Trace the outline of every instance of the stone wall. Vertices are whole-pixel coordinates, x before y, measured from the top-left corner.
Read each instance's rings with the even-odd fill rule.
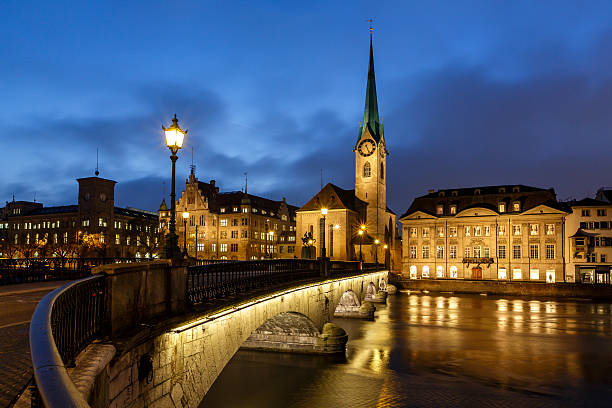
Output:
[[[415,280],[404,279],[396,282],[400,289],[419,290],[426,290],[438,292],[473,293],[486,293],[492,295],[512,295],[546,297],[565,297],[584,298],[604,300],[612,300],[612,285],[595,285],[575,283],[556,283],[550,284],[538,282],[514,282],[500,281],[430,280],[425,279]]]
[[[319,331],[330,320],[344,292],[352,289],[362,300],[367,286],[372,281],[378,286],[380,279],[387,280],[387,272],[378,272],[349,278],[337,279],[282,291],[203,316],[189,324],[176,328],[122,352],[110,365],[109,407],[196,407],[230,359],[250,335],[270,318],[286,312],[299,313],[309,319]]]

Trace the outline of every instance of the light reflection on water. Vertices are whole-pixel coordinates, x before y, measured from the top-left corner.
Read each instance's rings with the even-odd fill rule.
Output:
[[[390,298],[388,306],[379,307],[374,322],[344,319],[335,319],[336,323],[347,330],[349,337],[345,362],[334,362],[320,357],[246,352],[239,352],[226,368],[204,399],[202,406],[303,407],[318,405],[354,407],[453,406],[480,405],[493,402],[496,406],[607,406],[612,397],[612,316],[610,304],[570,301],[536,300],[506,297],[502,298],[476,296],[399,294]]]

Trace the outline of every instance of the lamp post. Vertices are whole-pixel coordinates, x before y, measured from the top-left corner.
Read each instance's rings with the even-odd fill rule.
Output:
[[[269,258],[272,259],[273,257],[272,245],[268,243],[267,248],[269,252]],[[271,242],[274,242],[274,231],[269,231],[269,238]]]
[[[378,264],[378,246],[380,242],[379,239],[375,239],[374,244],[375,242],[375,252],[376,250],[375,256],[375,260],[377,266]]]
[[[162,125],[167,146],[171,152],[172,169],[171,192],[171,212],[169,229],[169,233],[165,245],[165,257],[169,259],[178,256],[180,251],[178,247],[178,237],[176,234],[176,226],[175,213],[176,209],[175,196],[175,164],[178,157],[176,153],[181,149],[187,130],[183,130],[179,127],[177,118],[175,114],[172,120],[172,124],[167,129]]]
[[[321,208],[321,213],[323,217],[321,227],[322,225],[321,232],[321,258],[326,258],[325,236],[326,217],[327,213],[327,208]]]
[[[185,256],[189,255],[188,254],[187,249],[187,220],[189,217],[189,213],[186,208],[185,210],[182,214],[182,215],[184,222],[184,246],[183,251]]]
[[[359,260],[362,261],[362,250],[363,236],[365,232],[366,228],[366,226],[362,224],[359,229],[358,232],[359,237],[360,235],[360,245],[359,247],[360,251]]]
[[[387,258],[388,244],[384,244],[385,255],[385,259],[384,263],[386,269],[387,267]]]

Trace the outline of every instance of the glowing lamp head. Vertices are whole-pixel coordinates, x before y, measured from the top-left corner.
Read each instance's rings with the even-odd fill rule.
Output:
[[[363,231],[361,228],[358,232],[359,235],[362,236],[364,232]]]
[[[162,124],[162,128],[165,134],[166,144],[170,150],[174,153],[180,149],[181,149],[183,144],[185,135],[187,134],[187,130],[183,130],[179,127],[177,118],[175,114],[172,120],[172,124],[166,129]]]
[[[189,212],[185,211],[182,214],[183,219],[185,219],[185,220],[189,218]]]
[[[313,244],[313,240],[311,238],[308,242],[309,245],[312,245]]]
[[[270,231],[270,235],[273,236],[274,236],[274,231]]]
[[[328,209],[326,208],[322,208],[321,211],[322,215],[325,215],[323,216],[327,215],[328,211]]]
[[[388,246],[386,243],[384,246],[384,249],[387,249],[388,247]]]
[[[340,229],[340,225],[339,224],[335,224],[333,228],[336,230],[339,230]]]
[[[377,246],[380,242],[379,239],[375,239],[375,241],[374,241]]]
[[[360,226],[360,230],[364,231],[366,230],[366,226],[367,225],[363,224]]]

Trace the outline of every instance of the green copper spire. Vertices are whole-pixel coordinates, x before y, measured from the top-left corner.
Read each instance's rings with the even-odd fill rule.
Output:
[[[372,33],[370,30],[370,46],[369,63],[367,84],[365,106],[363,123],[359,131],[358,141],[362,138],[367,126],[373,138],[378,142],[380,139],[383,133],[382,125],[379,118],[375,78],[373,51]]]

